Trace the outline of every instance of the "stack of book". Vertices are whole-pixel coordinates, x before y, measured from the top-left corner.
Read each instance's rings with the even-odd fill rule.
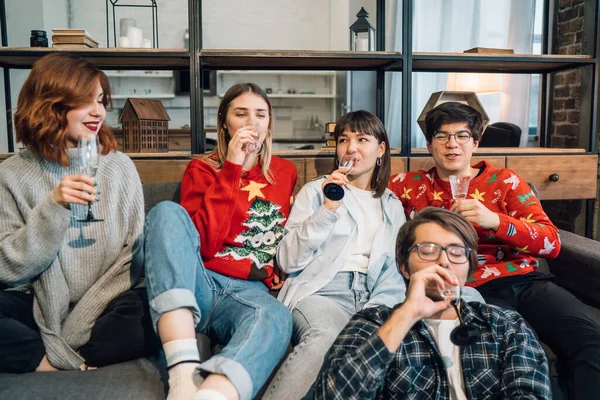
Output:
[[[72,49],[77,49],[98,48],[98,43],[85,29],[53,29],[52,34],[53,48]]]
[[[329,134],[329,138],[326,143],[326,145],[322,147],[324,148],[335,148],[336,146],[336,142],[334,137],[335,123],[331,122],[325,125],[325,132]]]

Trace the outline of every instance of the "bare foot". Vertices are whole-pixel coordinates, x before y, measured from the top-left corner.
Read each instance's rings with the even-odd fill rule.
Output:
[[[48,372],[59,371],[58,369],[51,365],[46,354],[45,354],[40,363],[36,369],[36,372]]]

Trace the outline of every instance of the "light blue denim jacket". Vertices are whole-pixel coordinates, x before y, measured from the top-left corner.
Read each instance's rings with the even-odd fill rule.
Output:
[[[324,199],[321,187],[325,176],[305,184],[297,196],[284,229],[284,235],[278,246],[277,259],[279,267],[289,275],[277,298],[292,311],[299,301],[316,292],[329,283],[344,266],[356,243],[358,227],[353,213],[358,212],[352,195],[346,195],[341,205],[334,214],[323,206]],[[387,188],[381,199],[383,220],[373,240],[368,267],[367,282],[370,298],[365,307],[376,305],[394,306],[404,300],[406,289],[403,279],[397,269],[395,259],[395,242],[399,228],[406,220],[401,201]]]

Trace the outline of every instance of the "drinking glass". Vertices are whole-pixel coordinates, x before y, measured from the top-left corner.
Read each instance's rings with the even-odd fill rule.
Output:
[[[445,289],[441,289],[436,283],[437,289],[439,294],[443,299],[452,303],[456,303],[460,300],[461,290],[460,285],[453,285],[446,281],[445,282]],[[458,279],[454,271],[450,269],[446,269],[455,280],[458,281]]]
[[[445,285],[445,289],[443,289],[435,282],[431,281],[427,286],[427,293],[433,300],[438,301],[443,300],[449,302],[453,304],[459,302],[461,294],[461,290],[460,285],[451,285],[448,281],[444,280]],[[455,272],[450,268],[446,269],[452,277],[458,281]]]
[[[351,170],[354,166],[355,160],[354,156],[346,154],[339,158],[337,162],[339,169],[342,169],[344,174],[348,175]]]
[[[93,134],[88,135],[80,135],[78,142],[78,150],[82,171],[85,175],[94,179],[99,165],[100,157],[99,141],[97,136]],[[96,222],[105,221],[102,219],[96,219],[92,212],[92,202],[88,202],[88,211],[86,219],[78,220],[81,222]]]
[[[453,200],[465,199],[467,195],[470,181],[471,177],[469,176],[458,177],[457,175],[450,175],[449,178]]]
[[[343,189],[340,185],[333,183],[327,183],[323,189],[324,194],[327,198],[335,201],[340,200],[344,197],[344,193]],[[352,155],[345,154],[337,160],[338,167],[344,175],[348,175],[353,167],[355,162],[354,156]]]
[[[246,152],[251,155],[255,156],[261,154],[263,148],[262,143],[259,143],[258,138],[254,140],[246,145]],[[259,136],[257,137],[260,138],[260,122],[252,122],[251,120],[247,120],[244,124],[245,127],[252,127],[253,131]]]

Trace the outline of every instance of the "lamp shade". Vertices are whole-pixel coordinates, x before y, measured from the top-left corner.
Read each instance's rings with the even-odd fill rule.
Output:
[[[433,93],[432,94],[429,99],[417,120],[419,126],[425,135],[425,119],[428,112],[439,105],[443,103],[451,101],[463,103],[472,107],[482,115],[482,120],[483,130],[488,125],[489,118],[478,98],[474,92],[452,91],[442,91]]]
[[[473,92],[481,94],[486,93],[500,92],[501,86],[500,78],[498,74],[486,73],[448,73],[448,78],[446,88],[447,91],[454,91]]]

